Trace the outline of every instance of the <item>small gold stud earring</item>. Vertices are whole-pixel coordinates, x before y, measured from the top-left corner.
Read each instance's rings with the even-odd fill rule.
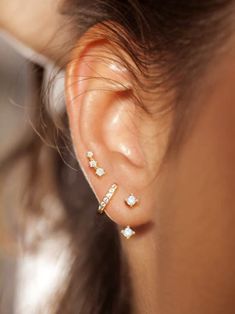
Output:
[[[94,155],[93,152],[89,151],[86,154],[87,159],[88,157],[89,162],[89,166],[90,168],[94,168],[95,170],[95,174],[99,177],[103,177],[101,176],[105,175],[105,170],[102,168],[98,166],[98,162],[94,159]]]
[[[136,206],[139,201],[133,194],[130,194],[125,201],[126,205],[132,208],[132,207]]]
[[[127,239],[130,239],[134,234],[135,236],[135,231],[133,229],[132,230],[130,226],[127,226],[125,229],[121,230],[121,234]]]
[[[103,199],[100,203],[99,206],[98,211],[100,214],[104,214],[103,213],[106,207],[109,203],[114,195],[118,187],[118,185],[114,183],[110,188],[106,194],[105,195]]]

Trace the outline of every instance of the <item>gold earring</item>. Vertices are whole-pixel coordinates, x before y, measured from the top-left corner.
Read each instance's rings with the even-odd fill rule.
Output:
[[[133,194],[130,194],[125,200],[125,204],[129,207],[131,208],[137,205],[139,201],[137,197]],[[129,239],[137,233],[129,226],[127,226],[127,227],[122,230],[121,229],[121,234],[127,239]]]
[[[86,154],[87,157],[89,161],[89,166],[90,168],[94,168],[95,170],[95,174],[99,177],[103,177],[101,176],[105,175],[105,170],[102,168],[98,166],[98,162],[93,158],[94,156],[93,152],[89,151]]]
[[[137,198],[132,194],[130,194],[125,201],[126,205],[132,208],[132,207],[136,206],[139,201],[138,198]]]
[[[98,213],[103,214],[106,207],[110,202],[111,200],[118,188],[118,186],[115,182],[110,188],[100,203],[98,209]],[[121,234],[127,239],[130,239],[136,232],[129,226],[128,225],[125,229],[121,230]],[[138,200],[136,199],[133,194],[129,195],[133,197],[132,202],[129,202],[131,205],[128,204],[128,206],[132,207],[136,204]],[[135,203],[134,201],[135,199]]]
[[[109,203],[114,195],[118,187],[118,185],[117,184],[113,184],[105,195],[103,199],[100,203],[98,208],[98,212],[102,215],[106,207]]]
[[[125,229],[121,230],[121,233],[126,239],[130,239],[133,235],[135,235],[136,232],[132,229],[131,228],[130,226],[127,226]]]

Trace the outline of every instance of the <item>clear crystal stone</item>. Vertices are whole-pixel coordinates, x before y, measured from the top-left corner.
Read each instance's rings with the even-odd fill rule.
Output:
[[[106,173],[105,172],[103,168],[100,168],[96,169],[96,174],[101,177],[102,176]]]
[[[136,197],[132,194],[130,195],[129,195],[126,201],[127,204],[131,207],[135,206],[138,201]]]
[[[109,201],[109,198],[107,197],[106,196],[103,200],[105,204],[106,202],[106,205]]]
[[[131,238],[134,234],[135,236],[135,231],[133,231],[128,225],[126,228],[121,231],[122,235],[128,239]]]
[[[95,168],[97,165],[97,161],[93,160],[92,159],[89,163],[89,165],[91,168]]]
[[[92,158],[93,156],[93,152],[89,151],[88,151],[86,155],[88,158]]]

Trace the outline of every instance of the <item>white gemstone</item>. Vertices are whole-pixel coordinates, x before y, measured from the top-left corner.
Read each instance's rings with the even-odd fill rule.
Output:
[[[135,236],[135,231],[133,231],[128,225],[126,228],[121,231],[121,232],[125,238],[126,237],[128,239],[132,237],[134,234]]]
[[[100,168],[96,169],[96,174],[101,177],[102,176],[106,173],[105,172],[103,168]]]
[[[126,203],[131,207],[135,206],[138,201],[136,197],[132,194],[127,198]]]
[[[86,155],[88,158],[92,158],[93,156],[93,152],[89,151],[88,151]]]
[[[92,169],[93,168],[97,167],[97,161],[93,160],[92,159],[89,163],[89,165]]]
[[[107,197],[106,196],[103,200],[105,204],[106,202],[106,205],[109,201],[109,198]]]

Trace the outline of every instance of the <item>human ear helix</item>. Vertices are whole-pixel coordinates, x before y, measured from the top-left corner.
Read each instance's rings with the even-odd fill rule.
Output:
[[[93,158],[94,156],[93,152],[89,151],[86,154],[87,157],[89,161],[89,167],[94,169],[95,170],[95,174],[99,177],[103,177],[101,176],[105,175],[105,170],[101,167],[99,166],[97,161]]]

